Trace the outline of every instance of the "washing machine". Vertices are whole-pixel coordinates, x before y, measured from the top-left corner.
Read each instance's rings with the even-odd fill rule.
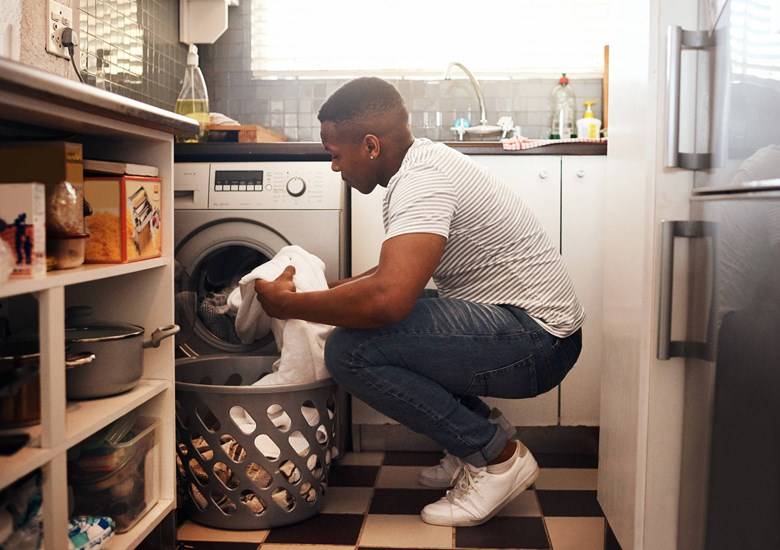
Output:
[[[330,281],[344,277],[347,270],[346,191],[340,176],[332,171],[329,162],[244,162],[222,163],[175,163],[174,206],[174,225],[177,297],[176,302],[177,323],[182,327],[182,336],[177,343],[177,357],[194,357],[217,354],[270,355],[277,352],[271,335],[250,345],[242,344],[236,336],[232,318],[226,311],[226,298],[242,276],[274,256],[283,246],[296,244],[322,259],[326,266],[326,278]]]
[[[326,279],[330,281],[345,277],[348,269],[348,194],[339,174],[332,172],[329,162],[203,162],[175,164],[174,201],[174,223],[176,295],[176,319],[181,328],[177,344],[177,357],[278,355],[272,334],[249,345],[241,343],[235,333],[234,318],[227,309],[227,296],[242,276],[274,256],[284,245],[298,245],[322,259],[326,266]],[[336,412],[337,416],[335,446],[346,451],[349,447],[350,406],[346,392],[339,387],[337,394]]]

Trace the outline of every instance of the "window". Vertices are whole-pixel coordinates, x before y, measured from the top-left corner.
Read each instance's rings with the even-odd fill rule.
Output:
[[[558,76],[562,72],[585,77],[602,76],[603,48],[607,41],[608,0],[386,0],[372,3],[356,0],[252,0],[252,69],[255,76],[261,78],[341,78],[365,75],[411,78],[441,78],[449,62],[461,61],[480,78],[517,78]]]

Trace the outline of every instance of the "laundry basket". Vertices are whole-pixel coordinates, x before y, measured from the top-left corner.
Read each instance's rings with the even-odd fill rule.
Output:
[[[231,529],[265,529],[298,522],[317,514],[322,506],[329,465],[334,452],[336,386],[331,379],[303,385],[251,386],[264,374],[270,372],[276,357],[248,357],[211,356],[199,358],[178,360],[176,366],[177,465],[179,480],[188,496],[187,510],[194,521],[211,527]]]

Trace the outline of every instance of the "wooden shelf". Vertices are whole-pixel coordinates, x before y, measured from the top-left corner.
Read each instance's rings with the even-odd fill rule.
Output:
[[[52,271],[41,277],[25,279],[12,279],[0,286],[0,298],[42,291],[51,288],[78,284],[137,272],[166,266],[171,262],[167,257],[157,258],[124,264],[86,264],[77,268],[66,270]]]
[[[13,455],[0,457],[0,490],[1,490],[27,474],[47,463],[55,454],[53,450],[33,447],[24,447]]]
[[[144,379],[130,392],[115,396],[101,399],[68,402],[65,425],[66,424],[65,447],[69,448],[78,443],[112,422],[150,400],[172,386],[171,382],[166,380]]]
[[[175,502],[171,499],[161,499],[131,530],[113,537],[110,542],[110,548],[123,549],[133,548],[143,541],[143,540],[175,507]]]

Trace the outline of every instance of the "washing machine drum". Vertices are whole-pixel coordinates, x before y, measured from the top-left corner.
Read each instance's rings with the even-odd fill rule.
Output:
[[[236,334],[234,326],[235,313],[230,310],[227,301],[229,294],[236,288],[241,277],[274,256],[282,247],[289,244],[280,234],[261,224],[246,220],[226,220],[204,226],[193,232],[178,244],[175,252],[176,264],[176,321],[182,328],[177,344],[177,355],[189,357],[216,354],[266,355],[276,353],[271,333],[251,344],[243,344]]]

